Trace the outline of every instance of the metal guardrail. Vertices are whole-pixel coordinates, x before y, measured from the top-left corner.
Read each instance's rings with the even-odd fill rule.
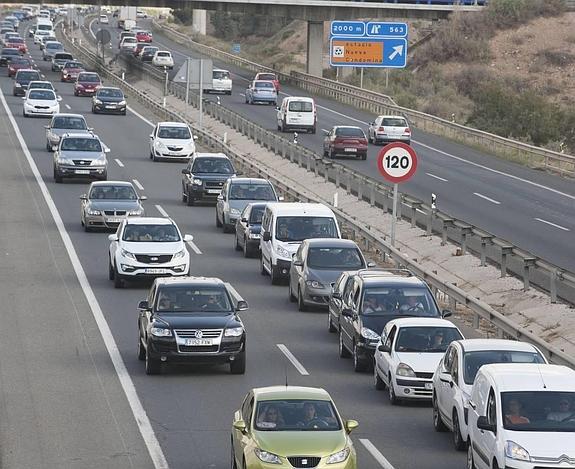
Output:
[[[389,96],[332,80],[293,71],[289,74],[276,72],[272,69],[215,48],[195,42],[185,35],[165,25],[161,25],[154,20],[153,28],[170,34],[172,38],[201,54],[206,55],[254,72],[267,71],[278,74],[280,81],[291,84],[314,94],[324,96],[372,113],[376,115],[387,114],[402,114],[416,127],[427,132],[445,137],[475,147],[483,148],[496,155],[534,167],[539,167],[554,171],[562,175],[575,176],[575,156],[560,153],[520,142],[459,124],[422,112],[398,106]]]

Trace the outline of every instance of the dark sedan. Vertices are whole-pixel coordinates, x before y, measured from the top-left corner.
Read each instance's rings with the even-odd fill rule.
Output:
[[[158,47],[152,46],[144,46],[142,50],[139,56],[139,57],[142,62],[151,62],[155,54],[159,49]]]
[[[250,203],[246,206],[238,219],[236,223],[235,240],[235,249],[244,253],[244,257],[253,257],[259,255],[259,249],[261,233],[261,224],[264,211],[267,202]]]
[[[34,62],[30,59],[22,57],[12,59],[8,65],[8,77],[14,77],[19,69],[31,69],[35,68]]]
[[[100,87],[92,99],[92,113],[113,113],[126,115],[127,103],[124,95],[121,89],[110,87]]]
[[[15,79],[13,89],[13,96],[25,96],[28,86],[31,81],[41,81],[42,77],[38,71],[31,69],[22,69],[17,71],[15,75]]]
[[[323,146],[323,153],[324,157],[333,158],[338,155],[352,156],[364,160],[367,158],[368,141],[364,132],[361,128],[353,126],[334,126],[326,135]]]
[[[7,66],[10,61],[15,58],[20,56],[21,55],[18,48],[3,48],[0,54],[0,66]]]

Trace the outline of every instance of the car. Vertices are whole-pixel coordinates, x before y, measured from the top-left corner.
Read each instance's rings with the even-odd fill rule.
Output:
[[[228,178],[232,177],[236,175],[236,170],[228,157],[222,153],[200,153],[196,152],[189,162],[186,168],[182,170],[182,201],[187,203],[188,206],[193,206],[197,200],[216,200]]]
[[[153,66],[160,67],[165,67],[169,69],[173,69],[174,65],[174,61],[171,52],[164,50],[157,50],[154,55],[151,62]]]
[[[136,46],[133,51],[134,58],[135,57],[139,57],[140,54],[143,48],[147,46],[147,43],[143,42],[138,42],[136,45]]]
[[[0,35],[2,38],[2,47],[9,47],[5,44],[9,43],[11,38],[20,38],[20,36],[18,32],[11,31],[4,31],[4,30],[5,28],[1,29],[0,29]]]
[[[84,72],[79,73],[76,80],[74,84],[74,96],[93,96],[96,92],[98,88],[102,85],[102,81],[98,73],[94,72]]]
[[[357,271],[347,284],[341,298],[342,304],[339,316],[332,316],[339,310],[330,308],[331,322],[339,331],[339,357],[344,358],[353,356],[354,371],[363,371],[372,367],[375,348],[388,321],[404,317],[443,318],[451,316],[451,311],[447,310],[440,311],[434,296],[425,281],[417,277],[407,270],[401,269],[370,269]],[[334,289],[332,297],[337,294]]]
[[[323,156],[333,159],[338,155],[352,156],[358,159],[366,160],[367,156],[368,143],[365,134],[361,128],[354,126],[334,126],[330,131],[324,130],[326,135],[323,144]]]
[[[236,221],[235,234],[235,249],[239,251],[242,250],[245,257],[253,257],[259,254],[259,249],[261,233],[261,223],[263,215],[267,202],[259,202],[255,203],[249,203],[244,209]]]
[[[94,229],[112,229],[116,230],[121,222],[125,217],[136,216],[140,217],[144,216],[144,209],[141,202],[147,199],[147,197],[138,195],[131,182],[123,181],[96,181],[91,183],[87,193],[80,196],[81,202],[81,224],[86,232],[92,231]]]
[[[51,152],[56,150],[62,136],[69,133],[73,133],[77,135],[81,134],[92,135],[93,128],[89,128],[83,115],[79,114],[73,114],[61,113],[53,116],[50,122],[50,124],[45,126],[46,132],[46,150]]]
[[[343,271],[365,269],[368,265],[360,249],[354,241],[345,239],[329,238],[315,238],[304,240],[300,245],[293,258],[289,272],[288,285],[288,297],[291,302],[297,301],[299,311],[305,311],[310,307],[318,308],[328,306],[332,285]]]
[[[109,24],[109,19],[107,15],[103,14],[99,16],[98,22],[101,24]]]
[[[472,385],[476,375],[481,366],[491,363],[547,363],[547,360],[538,348],[531,344],[514,340],[492,339],[467,339],[452,342],[446,351],[433,376],[433,395],[432,399],[433,413],[433,425],[436,431],[444,431],[448,430],[452,432],[455,449],[461,451],[465,450],[468,438],[468,431],[467,424]]]
[[[60,107],[59,103],[62,98],[56,95],[54,91],[49,89],[42,89],[37,88],[28,90],[23,98],[24,101],[23,106],[23,117],[40,116],[52,116],[60,112]]]
[[[103,180],[107,180],[107,161],[106,154],[110,151],[100,140],[98,136],[91,134],[70,132],[61,136],[58,147],[54,153],[53,160],[53,175],[55,183],[62,183],[64,178],[86,178]]]
[[[277,92],[272,81],[260,81],[252,81],[245,91],[245,103],[250,104],[263,103],[277,105]]]
[[[281,105],[277,109],[276,117],[278,131],[285,132],[292,130],[303,130],[315,134],[317,125],[317,109],[313,98],[305,97],[298,97],[291,96],[283,98]]]
[[[1,25],[0,26],[0,36],[5,37],[5,35],[9,33],[14,34],[19,37],[19,33],[14,30],[13,26],[10,26],[3,24]]]
[[[152,46],[147,46],[143,47],[139,56],[140,60],[143,62],[151,62],[156,53],[159,49],[158,47]]]
[[[146,374],[160,374],[162,364],[229,364],[231,374],[244,374],[246,367],[246,334],[243,323],[238,313],[248,309],[248,303],[240,298],[235,289],[218,278],[200,277],[180,277],[176,278],[156,278],[147,299],[140,302],[138,306],[140,311],[138,323],[139,334],[138,345],[138,358],[146,363]]]
[[[19,28],[20,23],[19,19],[15,16],[10,15],[5,17],[5,21],[10,21],[13,25],[16,30]]]
[[[393,142],[402,142],[408,144],[411,142],[411,130],[408,121],[402,116],[386,115],[382,115],[377,117],[374,121],[370,123],[368,130],[368,138],[370,143],[377,144],[385,144]]]
[[[127,281],[134,281],[150,279],[160,276],[188,276],[190,268],[190,257],[185,245],[194,239],[190,234],[182,235],[175,222],[168,218],[142,217],[129,217],[122,220],[115,234],[109,235],[109,279],[114,281],[114,288],[122,288]]]
[[[196,153],[195,141],[197,138],[192,133],[191,129],[188,124],[180,122],[158,122],[150,135],[149,148],[150,159],[154,161],[159,161],[165,159],[189,159]]]
[[[267,72],[260,72],[255,75],[253,81],[257,81],[261,80],[266,81],[271,81],[273,82],[277,92],[279,93],[280,91],[280,84],[277,76],[275,73]]]
[[[92,99],[92,113],[96,114],[99,113],[114,113],[126,115],[127,109],[127,103],[123,92],[120,88],[100,86],[97,90]]]
[[[325,389],[285,385],[256,388],[251,389],[244,398],[241,406],[234,414],[231,433],[231,467],[247,469],[315,467],[319,469],[357,469],[356,453],[349,434],[359,426],[356,420],[343,420],[329,394]]]
[[[37,25],[32,25],[28,31],[28,37],[30,38],[34,38],[37,29]]]
[[[142,31],[142,30],[136,32],[136,38],[138,42],[148,43],[152,43],[153,36],[151,32],[147,31]]]
[[[13,95],[16,96],[25,96],[28,85],[31,81],[40,81],[42,77],[38,71],[33,69],[19,69],[14,76]]]
[[[18,49],[19,48],[9,48],[3,47],[0,53],[0,66],[7,66],[11,60],[15,58],[19,58],[21,55]]]
[[[144,18],[144,19],[148,17],[147,13],[142,10],[137,10],[136,13],[136,18]]]
[[[35,89],[46,89],[54,91],[57,91],[54,87],[52,83],[48,81],[31,81],[28,85],[28,90]]]
[[[53,32],[49,32],[51,34],[42,36],[40,43],[39,41],[39,46],[41,51],[44,51],[48,42],[58,42],[56,38],[53,34]],[[63,50],[63,47],[62,49],[59,50]]]
[[[32,59],[27,58],[23,57],[14,57],[8,64],[8,77],[14,77],[17,71],[21,69],[34,69],[35,65]]]
[[[232,95],[232,87],[233,85],[230,73],[229,71],[221,69],[212,69],[212,84],[211,88],[206,88],[203,92],[210,93],[223,93],[228,95]]]
[[[86,71],[84,66],[80,61],[72,60],[74,61],[69,61],[64,64],[61,71],[61,82],[74,82],[77,78],[80,73]]]
[[[232,232],[241,213],[248,203],[261,201],[276,202],[280,200],[271,182],[265,179],[257,178],[241,178],[235,177],[227,180],[217,198],[216,209],[216,227],[222,228],[225,233]]]
[[[122,40],[119,47],[120,47],[120,52],[123,53],[132,53],[133,55],[134,50],[137,46],[137,39],[134,37],[126,37],[122,39]]]
[[[59,52],[55,52],[52,59],[51,70],[55,72],[61,72],[66,63],[70,61],[74,61],[74,58],[72,54],[65,52],[61,51]]]
[[[120,48],[120,45],[123,39],[127,37],[137,38],[135,32],[129,31],[122,31],[119,36],[119,43],[118,48]]]
[[[387,386],[389,401],[393,406],[404,400],[431,400],[433,391],[433,373],[450,343],[456,340],[463,339],[463,335],[453,323],[444,319],[420,318],[413,317],[392,320],[387,323],[376,346],[373,368],[374,384],[377,390],[384,390]]]
[[[575,459],[575,371],[565,366],[546,364],[485,364],[479,369],[472,388],[469,415],[469,436],[467,448],[467,468],[472,469],[512,468],[523,469],[573,468]]]
[[[56,41],[46,41],[43,51],[43,61],[51,61],[56,53],[64,52],[64,47],[60,42]]]
[[[51,40],[55,40],[55,38],[53,35],[52,31],[42,30],[36,29],[33,40],[34,44],[39,45],[42,50],[42,47],[41,45],[44,38],[50,38]]]
[[[28,52],[28,48],[23,38],[17,37],[12,36],[6,40],[5,46],[9,48],[14,48],[18,49],[20,54],[25,54]]]

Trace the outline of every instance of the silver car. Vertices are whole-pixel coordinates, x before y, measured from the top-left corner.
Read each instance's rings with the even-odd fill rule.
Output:
[[[217,197],[216,212],[216,227],[222,227],[224,232],[232,232],[235,228],[237,220],[246,206],[250,203],[263,201],[276,202],[279,200],[272,183],[265,179],[251,178],[242,178],[234,177],[227,180],[222,189],[221,194]]]
[[[86,232],[99,228],[104,229],[116,229],[125,217],[134,216],[144,216],[144,209],[141,202],[148,198],[145,196],[139,196],[131,183],[126,181],[99,181],[91,183],[87,193],[81,196],[81,224]]]
[[[91,135],[93,129],[88,127],[84,116],[80,114],[72,114],[60,113],[53,116],[50,124],[45,126],[46,132],[46,151],[55,151],[59,144],[61,136],[68,133]]]
[[[403,116],[383,115],[377,117],[374,121],[370,123],[368,130],[368,140],[370,143],[379,144],[394,142],[402,142],[410,145],[411,137],[411,130],[408,122]]]
[[[54,153],[53,162],[53,176],[56,183],[61,183],[64,178],[87,178],[105,180],[107,179],[107,161],[106,154],[110,151],[100,140],[98,136],[94,135],[69,133],[62,135],[58,148]]]
[[[317,238],[304,240],[293,257],[289,274],[289,299],[293,302],[297,301],[299,311],[305,311],[309,306],[324,307],[328,306],[333,283],[337,280],[342,272],[362,269],[374,266],[371,263],[367,264],[362,252],[354,241],[334,238]]]

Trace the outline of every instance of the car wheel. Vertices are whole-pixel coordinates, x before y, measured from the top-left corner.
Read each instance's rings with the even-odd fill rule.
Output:
[[[238,238],[237,233],[234,238],[235,240],[235,246],[234,246],[236,251],[242,251],[242,247],[239,243],[239,242]]]
[[[234,360],[230,362],[230,374],[244,374],[246,367],[246,359],[245,344],[244,346],[244,350],[237,355]]]
[[[310,131],[311,134],[316,134],[316,128],[315,126],[311,128]]]
[[[238,469],[237,464],[235,458],[235,452],[233,442],[233,437],[231,440],[231,458],[230,456],[231,464],[231,469]]]
[[[188,206],[194,206],[195,202],[195,201],[194,197],[191,196],[189,192],[188,192],[186,196],[187,207]]]
[[[260,261],[260,273],[262,276],[266,276],[267,274],[267,272],[264,266],[264,263],[263,256],[261,256]]]
[[[161,370],[161,362],[157,359],[152,358],[149,353],[149,345],[146,350],[145,357],[145,371],[147,375],[152,375],[159,374]]]
[[[55,168],[54,167],[53,173],[53,177],[55,182],[58,183],[62,183],[62,178],[59,174]]]
[[[371,136],[371,133],[368,132],[368,143],[371,143],[369,144],[373,143],[373,140]]]
[[[350,354],[343,342],[343,334],[341,329],[340,327],[339,340],[339,356],[342,358],[349,358]]]
[[[46,145],[46,149],[49,153],[50,152],[52,151],[52,148],[49,142],[47,140]]]
[[[453,411],[453,440],[454,446],[457,451],[462,451],[466,449],[466,441],[463,440],[461,433],[458,414],[456,408]]]
[[[226,233],[232,233],[234,230],[233,225],[225,223],[222,223],[223,232]]]
[[[28,116],[28,115],[24,109],[23,110],[23,117],[27,118]]]
[[[433,419],[433,424],[435,431],[439,432],[443,432],[447,431],[447,428],[442,419],[438,408],[437,399],[436,395],[434,394],[432,399]]]
[[[287,131],[287,128],[284,120],[283,122],[282,120],[281,125],[280,131],[282,132],[282,133]]]
[[[338,329],[337,329],[333,323],[332,319],[331,314],[328,309],[328,331],[331,333],[337,332]]]
[[[278,274],[277,269],[278,268],[274,268],[273,264],[271,264],[271,274],[270,272],[271,281],[272,285],[279,285],[281,282],[281,276]]]
[[[103,181],[106,181],[107,179],[107,172],[108,171],[104,172],[102,176],[99,179]]]
[[[117,271],[118,270],[114,268],[114,288],[119,289],[123,288],[124,287],[124,283],[120,275]]]
[[[367,152],[366,154],[362,154],[360,158],[362,160],[366,160],[367,158]]]
[[[245,237],[244,242],[243,250],[244,256],[246,258],[254,257],[255,256],[254,251],[250,248],[248,244],[248,241]]]
[[[288,280],[288,297],[290,302],[292,303],[296,302],[296,298],[293,293],[291,285],[291,280],[292,279]]]
[[[366,364],[364,360],[359,357],[359,353],[358,349],[357,344],[354,344],[353,351],[353,359],[354,371],[359,372],[364,372],[366,368]]]
[[[217,211],[216,209],[216,213],[215,217],[216,221],[216,226],[217,228],[221,228],[223,226],[219,219],[217,212]]]
[[[470,441],[468,441],[467,448],[467,469],[476,469],[474,462],[473,454],[472,445]]]
[[[377,372],[377,368],[375,364],[374,365],[374,370],[373,374],[374,380],[374,385],[376,390],[384,390],[385,388],[385,382],[382,380]]]
[[[331,159],[335,159],[335,154],[332,148],[331,147],[328,151],[328,158]]]
[[[146,351],[144,347],[143,346],[142,339],[139,333],[138,336],[138,347],[137,352],[138,360],[143,361],[147,360],[146,359]]]
[[[389,379],[388,390],[388,394],[389,400],[391,405],[397,405],[399,404],[399,400],[396,395],[395,392],[391,376],[390,374],[388,378]]]
[[[186,188],[182,185],[182,201],[184,204],[187,200],[187,195],[185,189]]]
[[[303,296],[301,292],[301,288],[298,287],[298,293],[297,297],[298,305],[298,310],[302,312],[303,312],[307,311],[307,307],[304,301],[304,300]]]
[[[121,114],[121,115],[126,116],[127,114],[127,110],[124,110]]]
[[[84,231],[87,232],[91,232],[92,230],[86,223],[82,222],[83,228],[84,226]]]
[[[109,261],[109,280],[114,280],[115,276],[115,272],[114,267],[113,269],[110,259]]]

